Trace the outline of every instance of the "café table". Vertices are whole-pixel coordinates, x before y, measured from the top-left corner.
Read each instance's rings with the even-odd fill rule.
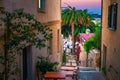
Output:
[[[66,63],[66,66],[69,67],[76,67],[78,65],[75,63]]]
[[[64,72],[46,72],[45,77],[44,75],[45,79],[55,79],[53,80],[61,79],[65,79],[66,75]]]
[[[74,71],[60,71],[63,72],[67,75],[65,76],[72,77],[74,76]]]
[[[66,66],[62,66],[61,65],[60,70],[72,71],[78,70],[77,69],[77,67],[70,67]]]

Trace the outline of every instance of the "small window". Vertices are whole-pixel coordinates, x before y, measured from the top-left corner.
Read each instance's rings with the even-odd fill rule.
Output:
[[[40,10],[44,10],[45,8],[45,0],[38,0],[39,2],[38,1],[39,4],[38,5]]]
[[[117,10],[118,4],[116,3],[114,3],[110,5],[108,9],[108,28],[114,30],[116,29],[117,23]]]

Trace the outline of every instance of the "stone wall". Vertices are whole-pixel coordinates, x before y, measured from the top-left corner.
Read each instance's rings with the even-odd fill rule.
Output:
[[[99,59],[100,58],[100,51],[96,49],[93,49],[90,52],[88,56],[88,65],[89,67],[98,67],[98,65],[96,63],[97,63],[100,61]],[[84,66],[85,67],[86,66],[86,52],[85,53],[84,46],[82,46],[82,44],[79,45],[81,46],[80,61],[81,61],[80,66]],[[97,61],[98,61],[98,62]]]
[[[96,49],[92,49],[89,54],[88,61],[89,59],[88,63],[89,61],[89,66],[92,67],[99,67],[100,65],[100,51]]]
[[[3,0],[2,4],[3,4],[4,9],[8,11],[12,11],[16,9],[23,8],[24,8],[25,12],[30,13],[35,15],[35,18],[41,22],[45,25],[51,28],[52,30],[53,37],[50,43],[51,47],[51,51],[48,52],[47,48],[44,48],[40,50],[35,48],[34,46],[31,46],[29,57],[31,62],[29,65],[32,64],[29,68],[31,69],[29,74],[31,74],[27,77],[31,78],[28,80],[35,80],[37,79],[36,70],[36,65],[37,57],[40,56],[47,56],[48,53],[51,53],[51,61],[59,61],[57,62],[61,63],[61,0],[44,0],[46,1],[45,6],[45,10],[44,12],[40,12],[38,9],[38,0]],[[22,80],[23,74],[23,70],[22,72],[23,67],[23,63],[22,61],[23,57],[21,56],[19,56],[17,57],[21,71],[21,74],[19,79]],[[0,50],[4,50],[4,49],[1,45],[3,42],[3,40],[0,44]],[[1,28],[0,27],[0,33],[4,33],[2,32],[1,31],[5,31]],[[58,31],[59,29],[59,33]],[[49,46],[49,43],[48,44]]]

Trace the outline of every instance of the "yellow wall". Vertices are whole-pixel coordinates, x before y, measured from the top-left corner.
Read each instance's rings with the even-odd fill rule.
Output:
[[[119,75],[118,74],[116,78],[115,76],[115,70],[118,71],[116,72],[120,72],[120,64],[119,65],[120,57],[120,21],[119,23],[120,19],[120,0],[101,0],[103,1],[102,16],[102,46],[101,44],[102,50],[102,67],[103,65],[103,58],[104,52],[103,45],[105,45],[107,49],[106,54],[106,68],[107,72],[108,80],[113,80],[112,75],[111,77],[110,73],[113,73],[113,78],[114,76],[115,80],[117,80],[117,77],[120,75],[120,73],[119,74]],[[117,11],[118,9],[117,16],[117,29],[115,30],[111,30],[107,28],[108,26],[108,7],[112,2],[116,2],[118,3],[118,7]],[[112,71],[109,71],[110,67],[111,64],[114,68],[116,69]]]

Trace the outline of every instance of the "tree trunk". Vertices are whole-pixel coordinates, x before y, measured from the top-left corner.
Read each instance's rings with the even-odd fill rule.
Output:
[[[7,65],[7,53],[6,42],[7,38],[6,40],[6,35],[5,33],[4,42],[5,40],[4,50],[5,54],[4,55],[5,59],[4,64],[5,68],[4,68],[5,80],[8,80],[8,76],[7,73],[8,75],[7,68],[8,68]]]
[[[88,67],[88,52],[86,55],[86,67]]]
[[[73,44],[72,42],[73,48],[72,52],[74,53],[75,51],[75,47],[74,36],[74,23],[73,21],[71,25],[72,27],[72,40]]]

